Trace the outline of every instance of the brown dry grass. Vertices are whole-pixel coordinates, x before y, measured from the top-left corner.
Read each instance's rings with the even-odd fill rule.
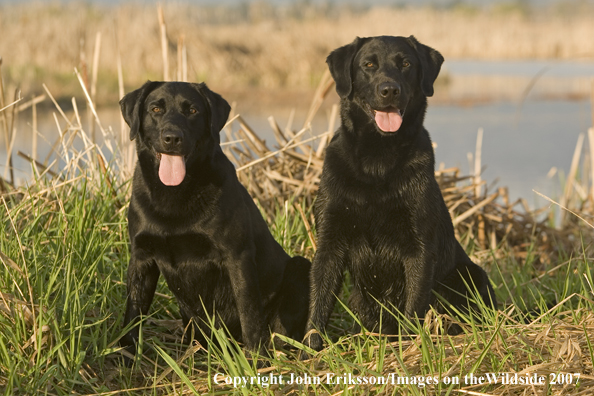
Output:
[[[588,244],[592,241],[580,239],[580,233],[585,230],[589,236],[594,212],[594,174],[589,163],[594,156],[594,145],[584,152],[582,148],[585,134],[582,134],[575,152],[561,205],[574,214],[563,212],[560,221],[550,205],[532,210],[525,199],[510,200],[507,188],[489,184],[481,178],[481,157],[482,145],[478,144],[475,154],[474,175],[463,175],[458,168],[438,169],[435,174],[455,227],[456,234],[464,246],[473,245],[476,258],[482,262],[513,256],[519,263],[529,261],[541,271],[555,265],[564,253],[579,250],[582,243]],[[258,202],[267,216],[267,222],[273,223],[278,208],[297,197],[305,207],[310,207],[316,195],[320,180],[325,149],[334,132],[338,105],[333,106],[328,127],[324,132],[314,134],[307,122],[312,119],[335,86],[328,71],[322,78],[314,96],[305,125],[301,130],[280,127],[273,116],[269,117],[270,126],[274,133],[276,145],[267,144],[239,115],[230,117],[239,124],[236,135],[226,128],[226,140],[234,144],[225,144],[224,151],[236,167],[239,179]],[[291,214],[301,216],[306,224],[314,224],[313,213],[307,219],[298,203]],[[315,251],[314,237],[309,233],[312,246]],[[581,181],[575,179],[579,169],[581,173]],[[594,132],[590,129],[589,140],[594,139]],[[314,255],[310,252],[300,252],[307,255]]]
[[[257,86],[265,88],[310,88],[316,85],[325,69],[324,59],[332,49],[352,41],[355,36],[390,35],[411,35],[441,51],[447,58],[507,59],[530,58],[594,58],[594,26],[591,13],[577,13],[571,17],[550,13],[525,14],[517,12],[442,10],[426,8],[389,8],[375,7],[368,10],[354,11],[346,7],[335,7],[332,12],[314,8],[301,12],[302,16],[285,15],[261,3],[249,5],[242,13],[222,9],[173,4],[163,4],[172,73],[175,74],[178,40],[183,37],[187,47],[190,80],[205,80],[218,90],[235,89]],[[160,51],[160,31],[155,7],[128,3],[111,7],[69,3],[65,5],[31,4],[5,5],[0,8],[0,54],[11,67],[8,76],[9,81],[22,83],[25,91],[38,89],[40,82],[49,83],[55,95],[60,96],[78,88],[70,77],[75,66],[84,72],[91,67],[97,32],[102,35],[98,74],[101,82],[98,98],[114,93],[117,82],[116,62],[119,47],[127,86],[137,86],[147,78],[162,79],[163,62]]]

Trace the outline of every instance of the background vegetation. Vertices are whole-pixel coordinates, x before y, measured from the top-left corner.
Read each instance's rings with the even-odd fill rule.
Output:
[[[257,86],[268,89],[316,89],[307,119],[314,116],[333,87],[322,62],[328,51],[358,35],[413,33],[449,56],[498,57],[534,56],[561,57],[593,53],[586,5],[580,15],[566,14],[560,7],[539,12],[515,5],[483,10],[462,6],[446,9],[356,9],[302,5],[280,9],[263,3],[229,9],[223,7],[195,8],[180,4],[164,6],[160,22],[155,8],[126,5],[105,8],[78,3],[67,7],[43,4],[2,6],[0,20],[3,86],[0,126],[9,155],[16,135],[12,122],[19,113],[35,107],[35,102],[12,101],[15,86],[20,84],[27,96],[42,92],[52,104],[59,139],[45,143],[53,147],[49,158],[30,161],[32,178],[25,186],[16,185],[8,173],[0,181],[0,393],[6,395],[120,395],[204,394],[337,395],[364,394],[459,395],[590,395],[594,389],[594,301],[592,243],[594,130],[589,134],[590,157],[581,158],[583,137],[565,181],[560,203],[575,214],[554,206],[531,210],[522,199],[511,203],[505,190],[481,180],[480,145],[475,154],[475,173],[465,176],[457,169],[439,169],[436,173],[460,240],[473,259],[488,269],[500,304],[497,312],[484,311],[485,323],[464,323],[461,336],[442,335],[439,328],[452,319],[430,313],[409,338],[389,339],[369,332],[352,333],[356,320],[344,305],[338,304],[328,327],[328,347],[308,361],[298,361],[294,354],[305,346],[294,342],[294,349],[273,350],[262,369],[219,330],[209,346],[183,343],[179,310],[165,283],[161,281],[149,317],[143,321],[142,353],[130,368],[122,364],[117,341],[124,331],[121,326],[125,302],[125,276],[129,254],[126,213],[134,155],[123,127],[104,124],[96,114],[96,102],[115,102],[125,88],[133,88],[147,78],[161,79],[167,64],[169,78],[207,79],[216,90]],[[311,213],[326,145],[335,128],[333,118],[325,131],[278,125],[273,116],[269,120],[276,142],[266,142],[236,113],[229,119],[237,128],[224,128],[224,150],[236,165],[239,177],[260,206],[273,234],[288,252],[312,257],[315,253],[315,226]],[[335,383],[235,387],[213,381],[216,373],[232,377],[305,376],[325,378],[327,374],[362,376],[438,377],[438,384],[362,385]],[[464,384],[465,375],[476,374],[543,375],[546,384]],[[348,298],[350,281],[346,281],[340,299]],[[461,384],[445,384],[444,378],[460,378]]]
[[[184,50],[187,57],[188,75],[191,80],[206,81],[221,92],[262,87],[269,91],[279,88],[304,91],[316,87],[325,69],[325,58],[331,50],[352,41],[355,36],[396,35],[415,35],[422,43],[430,43],[448,59],[464,58],[481,59],[592,59],[594,55],[594,26],[591,22],[594,12],[591,3],[575,0],[554,3],[550,6],[530,7],[527,2],[500,2],[482,9],[455,1],[447,8],[394,6],[358,7],[340,4],[300,1],[282,6],[262,1],[248,2],[233,6],[197,6],[180,2],[164,2],[163,13],[167,26],[166,38],[171,57],[168,78],[175,78]],[[95,51],[99,51],[97,73],[102,83],[98,88],[97,97],[101,104],[117,100],[117,59],[125,66],[124,79],[127,87],[136,87],[147,79],[163,79],[163,64],[160,43],[162,33],[154,7],[129,2],[113,5],[80,2],[60,3],[33,3],[25,2],[0,5],[0,52],[6,64],[4,77],[8,86],[20,86],[24,93],[41,93],[41,83],[48,85],[56,97],[80,95],[71,77],[74,67],[91,72]]]

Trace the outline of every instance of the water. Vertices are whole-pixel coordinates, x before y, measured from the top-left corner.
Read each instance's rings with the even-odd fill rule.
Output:
[[[582,61],[568,60],[525,60],[503,61],[465,60],[447,60],[444,64],[444,69],[456,76],[469,75],[488,75],[511,76],[520,76],[533,77],[542,72],[544,77],[560,77],[569,78],[586,77],[590,78],[594,76],[594,64],[586,59]]]
[[[521,108],[517,104],[508,102],[479,105],[471,107],[445,106],[436,105],[429,108],[425,124],[433,140],[437,144],[436,153],[437,162],[443,162],[446,167],[457,166],[468,173],[470,169],[467,158],[467,153],[475,153],[477,130],[483,127],[482,163],[486,168],[482,178],[489,183],[499,177],[498,186],[508,186],[512,200],[521,197],[526,198],[531,205],[536,203],[533,189],[550,196],[558,196],[560,189],[559,177],[547,178],[549,171],[554,167],[567,173],[569,169],[579,133],[585,133],[591,124],[591,113],[589,100],[572,101],[558,100],[527,101]]]
[[[436,146],[436,162],[447,167],[458,166],[465,175],[471,172],[467,157],[467,153],[474,153],[478,128],[484,128],[482,163],[486,168],[482,178],[489,183],[498,178],[497,186],[508,186],[512,200],[523,196],[532,206],[544,204],[542,199],[537,200],[533,189],[553,197],[558,197],[560,190],[559,172],[552,179],[546,176],[553,167],[567,174],[579,134],[585,133],[592,124],[591,106],[587,96],[591,88],[591,78],[594,74],[594,63],[534,61],[492,62],[478,61],[447,61],[444,67],[451,79],[450,85],[438,87],[435,98],[431,98],[425,124]],[[259,110],[249,108],[241,113],[251,127],[272,146],[276,143],[266,118],[273,114],[282,128],[287,122],[291,108],[278,106]],[[31,154],[31,112],[28,110],[20,115],[14,151],[15,175],[20,179],[19,184],[30,178],[30,164],[16,155],[17,149]],[[40,134],[38,158],[43,161],[59,135],[55,119],[51,111],[39,115]],[[103,126],[111,126],[117,134],[120,130],[120,116],[117,108],[99,110]],[[320,111],[313,123],[313,133],[318,134],[327,131],[329,111]],[[297,108],[293,129],[299,130],[305,119],[307,108]],[[1,143],[0,162],[0,175],[4,174],[6,155]],[[89,120],[82,111],[83,123],[88,131]],[[59,128],[64,128],[67,123],[58,115]],[[535,75],[544,70],[543,74],[535,80]],[[338,101],[335,96],[328,101]]]
[[[552,178],[546,177],[553,167],[567,174],[579,134],[586,133],[591,124],[590,100],[529,100],[520,105],[510,101],[492,102],[470,106],[450,105],[430,102],[424,124],[436,146],[436,166],[459,167],[463,174],[471,174],[474,170],[474,161],[471,168],[468,161],[468,153],[475,153],[478,128],[483,128],[482,164],[485,169],[481,176],[489,184],[497,180],[497,186],[508,186],[510,199],[525,198],[532,207],[544,205],[545,201],[534,193],[533,189],[551,197],[558,197],[560,192],[559,171]],[[246,121],[268,142],[275,142],[264,114],[245,114]],[[328,121],[327,114],[321,114],[313,124],[313,133],[321,133],[327,129]],[[289,116],[281,112],[276,121],[283,127]],[[295,124],[301,126],[305,117],[304,113],[297,116]]]
[[[488,182],[499,177],[499,185],[509,187],[511,198],[524,197],[532,205],[546,202],[535,195],[533,189],[552,197],[558,197],[561,189],[560,174],[566,174],[569,169],[579,134],[586,133],[593,123],[592,106],[587,98],[594,89],[594,63],[583,60],[544,60],[498,61],[455,60],[444,62],[444,69],[453,79],[443,96],[456,103],[472,104],[468,106],[440,105],[439,99],[427,112],[426,125],[437,145],[436,159],[448,166],[458,166],[470,172],[466,153],[474,153],[478,128],[484,128],[482,164],[488,166],[482,177]],[[558,170],[551,178],[546,176],[553,167]]]
[[[73,133],[69,129],[68,124],[57,110],[38,110],[37,123],[37,153],[33,156],[33,143],[32,108],[20,112],[16,121],[16,132],[12,152],[12,160],[15,180],[17,185],[22,185],[30,181],[32,177],[32,170],[30,162],[26,159],[18,155],[19,151],[31,157],[35,157],[38,162],[51,164],[54,160],[58,161],[50,168],[54,171],[63,168],[64,164],[62,160],[63,147],[61,142],[68,143]],[[109,134],[120,134],[120,117],[119,108],[110,108],[99,111],[99,118],[104,129]],[[78,103],[79,113],[84,131],[91,137],[91,124],[95,124],[95,139],[99,145],[103,145],[103,135],[93,117],[86,111],[83,103]],[[0,176],[8,180],[11,178],[6,170],[7,156],[3,130],[0,127]],[[84,146],[79,133],[71,146],[82,152]],[[72,124],[76,126],[77,122],[73,116],[74,112],[63,109]],[[109,155],[109,150],[103,150],[104,154]],[[65,139],[60,139],[60,134],[64,134]],[[39,168],[40,173],[44,170]]]

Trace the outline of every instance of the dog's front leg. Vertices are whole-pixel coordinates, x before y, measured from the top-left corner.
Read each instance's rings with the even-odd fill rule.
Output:
[[[427,252],[422,252],[424,253],[405,261],[406,293],[405,309],[404,312],[407,317],[423,319],[429,307],[433,284],[435,263]]]
[[[157,265],[154,260],[142,260],[138,258],[138,253],[133,250],[129,265],[127,277],[127,303],[123,326],[125,327],[130,323],[134,324],[139,321],[140,315],[147,315],[154,296],[160,273]],[[134,326],[120,339],[120,344],[127,349],[130,353],[134,354],[139,337],[139,330],[138,326]]]
[[[245,252],[235,259],[229,269],[229,275],[240,319],[243,340],[247,348],[253,351],[265,351],[265,342],[267,338],[267,332],[268,326],[263,311],[259,280],[257,274],[257,268],[251,253]]]
[[[323,332],[335,305],[337,296],[340,290],[344,276],[343,259],[340,249],[333,243],[321,244],[319,249],[316,253],[312,266],[311,276],[310,309],[310,314],[306,331],[306,339],[304,343],[314,350],[318,351],[322,349],[323,343],[321,336],[316,330]],[[302,358],[307,357],[302,354]]]

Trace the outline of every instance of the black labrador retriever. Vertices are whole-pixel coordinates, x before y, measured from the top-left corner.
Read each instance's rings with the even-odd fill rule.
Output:
[[[274,239],[253,200],[238,180],[234,167],[221,150],[219,133],[228,118],[230,107],[226,101],[203,84],[149,81],[140,88],[126,95],[120,102],[123,117],[130,127],[130,139],[135,140],[138,158],[133,179],[132,195],[128,214],[131,254],[127,278],[127,303],[124,326],[148,313],[160,273],[164,276],[171,291],[178,301],[184,326],[194,319],[194,337],[206,347],[206,341],[200,329],[208,336],[207,315],[215,320],[215,326],[225,325],[231,336],[242,341],[249,350],[261,350],[270,338],[270,330],[298,340],[302,340],[308,315],[310,262],[302,257],[291,258]],[[138,326],[134,326],[119,342],[132,353],[139,338]]]
[[[433,85],[444,59],[439,52],[418,42],[414,37],[383,37],[358,38],[352,43],[335,50],[328,56],[327,61],[341,101],[341,125],[327,148],[318,196],[314,208],[318,242],[318,248],[312,266],[309,329],[324,330],[340,290],[345,269],[350,272],[353,284],[349,305],[367,329],[377,329],[381,321],[383,334],[398,334],[399,328],[395,315],[383,314],[380,307],[395,308],[409,317],[423,318],[431,305],[440,307],[435,292],[447,300],[448,304],[465,311],[469,304],[468,287],[476,290],[488,306],[496,306],[495,296],[485,271],[471,261],[455,238],[452,222],[434,175],[434,154],[429,134],[423,125],[428,96],[433,96]],[[322,349],[322,338],[313,331],[306,341],[315,350]]]

